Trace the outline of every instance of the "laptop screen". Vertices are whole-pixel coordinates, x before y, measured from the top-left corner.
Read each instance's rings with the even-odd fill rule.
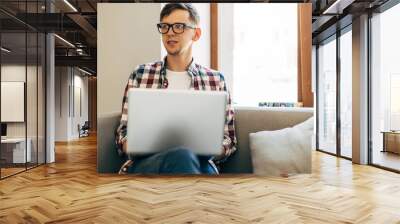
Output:
[[[1,123],[1,136],[7,136],[7,124],[5,123]]]

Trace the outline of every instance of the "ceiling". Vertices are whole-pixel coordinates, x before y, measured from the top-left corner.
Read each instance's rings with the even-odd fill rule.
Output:
[[[153,2],[155,1],[103,0],[47,0],[47,6],[45,0],[0,0],[0,21],[2,33],[2,45],[12,49],[16,57],[25,54],[25,31],[32,32],[55,32],[60,38],[55,38],[56,65],[81,66],[96,73],[97,41],[97,3],[112,2]],[[367,10],[375,8],[386,2],[388,0],[274,0],[264,1],[256,0],[251,2],[311,2],[313,10],[312,24],[313,42],[315,43],[335,32],[337,28],[337,21],[341,20],[340,26],[344,26],[351,21],[351,17]],[[34,35],[29,35],[27,48],[28,56],[36,51],[36,41],[31,40]],[[234,1],[230,0],[229,2],[248,2],[250,1]],[[67,40],[70,43],[67,43],[61,39]]]
[[[78,66],[95,74],[96,73],[97,41],[97,2],[103,2],[105,1],[85,0],[69,0],[68,2],[71,6],[62,0],[48,0],[46,6],[46,1],[42,0],[0,0],[0,17],[2,36],[2,46],[13,50],[6,54],[2,51],[2,59],[11,62],[25,61],[25,54],[28,61],[37,57],[36,51],[43,49],[44,44],[38,44],[35,36],[39,33],[48,32],[52,32],[56,33],[55,44],[56,66]],[[29,33],[25,39],[25,32]]]
[[[313,44],[316,44],[334,34],[339,30],[351,24],[353,18],[358,16],[369,11],[373,11],[384,4],[390,0],[312,0],[313,7],[312,28]]]

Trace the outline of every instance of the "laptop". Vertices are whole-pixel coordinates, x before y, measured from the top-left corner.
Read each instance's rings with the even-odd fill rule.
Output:
[[[155,153],[172,148],[179,147],[183,147],[189,149],[197,155],[209,155],[207,156],[220,155],[222,152],[222,145],[224,134],[225,116],[226,112],[227,92],[209,91],[142,89],[131,89],[128,94],[128,100],[127,147],[127,153],[134,155],[143,155]]]

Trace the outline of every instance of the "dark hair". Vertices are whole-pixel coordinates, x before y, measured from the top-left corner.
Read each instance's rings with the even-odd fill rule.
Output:
[[[161,11],[160,16],[160,21],[165,17],[169,15],[174,11],[177,10],[184,10],[189,12],[190,20],[196,24],[194,25],[198,25],[200,21],[200,18],[198,12],[193,6],[192,4],[188,3],[169,3],[165,5]]]

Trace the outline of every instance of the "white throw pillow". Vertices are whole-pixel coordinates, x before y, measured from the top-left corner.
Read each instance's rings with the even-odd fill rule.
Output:
[[[249,136],[251,155],[253,165],[254,173],[258,175],[288,175],[296,173],[311,173],[311,151],[312,147],[311,143],[314,125],[314,120],[312,117],[307,120],[293,127],[272,131],[262,131],[255,133],[250,133]]]

